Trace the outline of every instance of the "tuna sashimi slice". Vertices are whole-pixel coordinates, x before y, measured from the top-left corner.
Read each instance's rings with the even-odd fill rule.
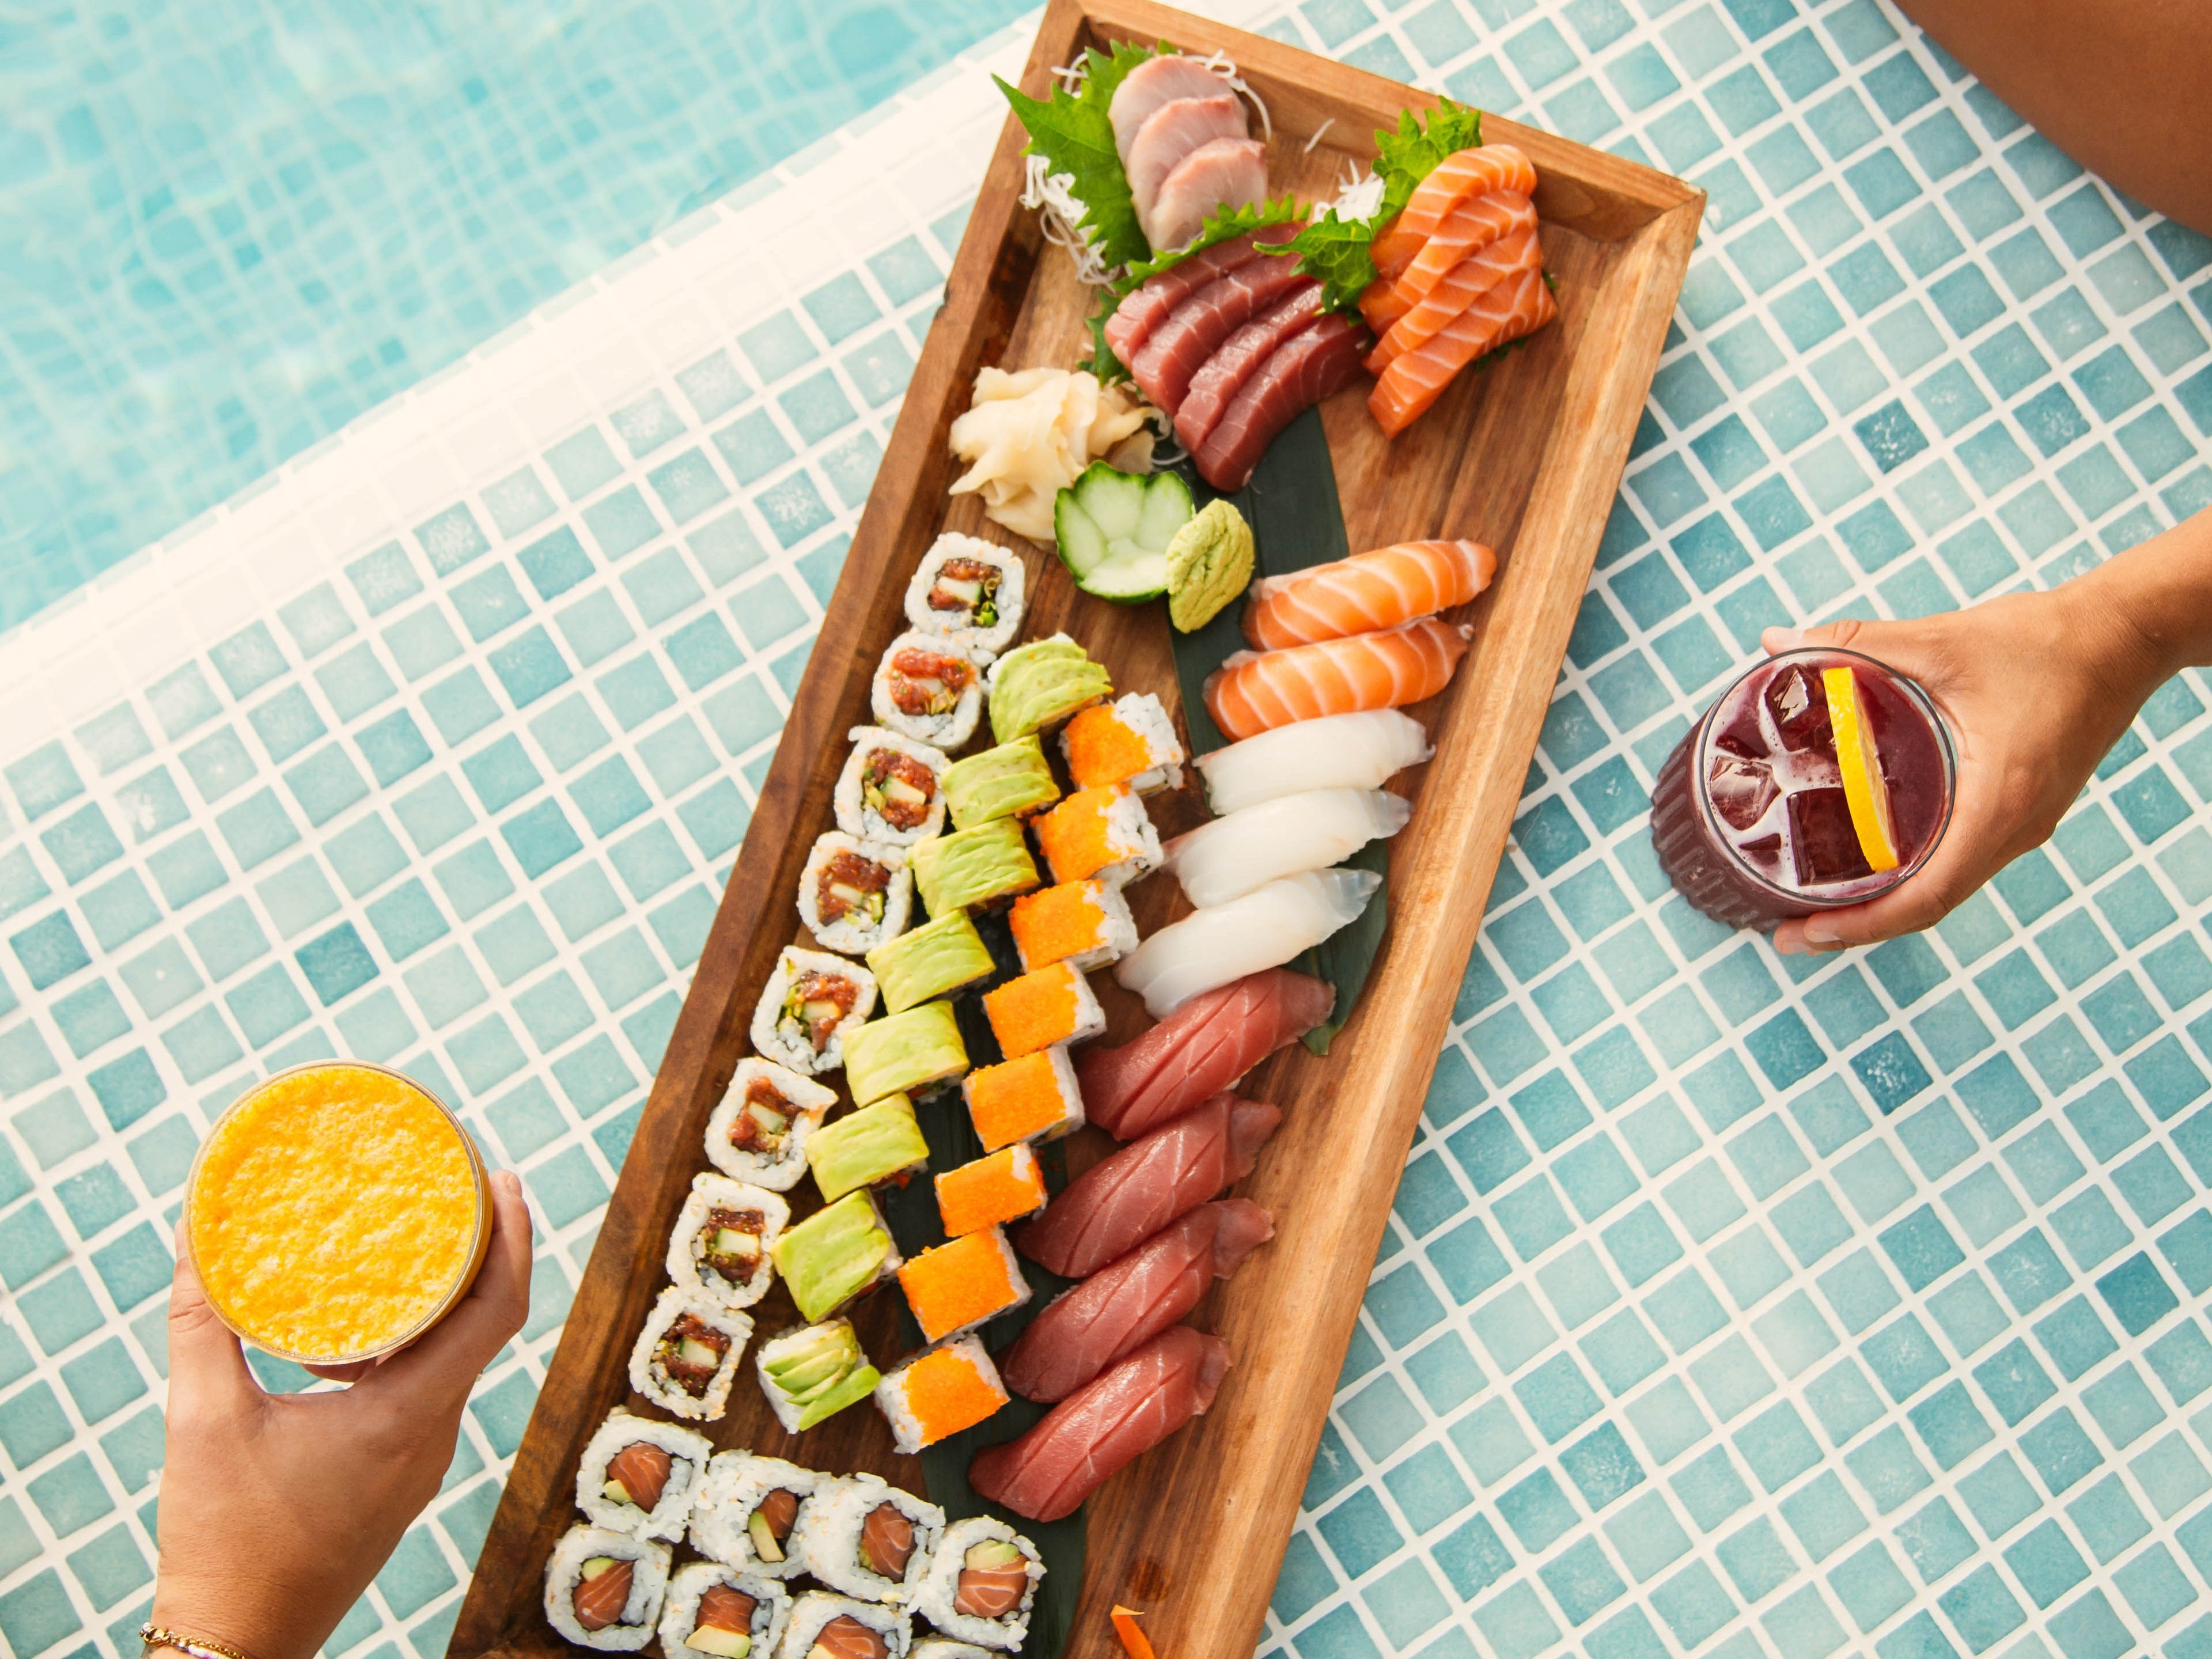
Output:
[[[1245,639],[1255,650],[1276,649],[1389,628],[1466,603],[1486,587],[1497,569],[1497,556],[1489,547],[1465,539],[1423,541],[1395,544],[1251,584],[1242,620]]]
[[[1218,208],[1255,205],[1266,198],[1267,177],[1264,148],[1259,142],[1242,137],[1218,137],[1201,144],[1182,157],[1159,185],[1149,207],[1139,201],[1136,208],[1139,224],[1154,251],[1163,253],[1188,245]]]
[[[1050,1410],[1034,1427],[1011,1442],[988,1448],[972,1460],[969,1482],[979,1494],[1034,1522],[1054,1522],[1072,1513],[1112,1474],[1210,1408],[1232,1358],[1222,1340],[1177,1325],[1161,1334]]]
[[[1256,653],[1235,653],[1207,679],[1202,694],[1208,710],[1224,733],[1237,740],[1296,721],[1334,714],[1399,707],[1425,700],[1443,690],[1468,647],[1472,629],[1425,617],[1395,629]]]
[[[1199,996],[1125,1045],[1086,1049],[1076,1061],[1087,1117],[1121,1140],[1135,1140],[1237,1084],[1261,1060],[1322,1023],[1333,1010],[1335,991],[1328,981],[1279,967],[1252,975]]]
[[[1261,257],[1261,243],[1286,240],[1296,234],[1297,225],[1274,226],[1218,243],[1155,275],[1122,298],[1103,328],[1108,343],[1122,363],[1128,364],[1152,333],[1183,301],[1224,274]]]
[[[1201,1205],[1059,1297],[1036,1316],[999,1364],[1006,1385],[1026,1398],[1044,1402],[1059,1401],[1192,1311],[1213,1280],[1230,1277],[1248,1253],[1273,1236],[1273,1223],[1267,1210],[1248,1200],[1233,1199]]]
[[[1370,396],[1370,408],[1386,435],[1394,437],[1426,410],[1464,367],[1483,354],[1527,335],[1553,320],[1558,314],[1556,304],[1539,270],[1527,265],[1505,281],[1486,291],[1432,338],[1392,361]]]
[[[1393,325],[1365,359],[1365,367],[1378,376],[1401,355],[1432,339],[1478,299],[1526,267],[1541,268],[1540,244],[1533,226],[1517,230],[1466,258]]]
[[[1243,488],[1268,443],[1294,416],[1348,384],[1358,372],[1364,330],[1344,316],[1331,313],[1291,337],[1253,373],[1194,455],[1196,470],[1217,489],[1229,494]]]
[[[1013,1242],[1023,1255],[1060,1276],[1082,1279],[1121,1256],[1249,1173],[1259,1151],[1280,1122],[1279,1109],[1224,1092],[1097,1163],[1066,1187],[1036,1219],[1017,1230]]]
[[[1182,405],[1194,378],[1232,333],[1286,296],[1311,285],[1311,279],[1300,276],[1295,258],[1266,258],[1238,266],[1188,297],[1165,320],[1155,327],[1128,365],[1132,376],[1152,403],[1172,415]]]
[[[1186,451],[1194,454],[1245,384],[1280,345],[1312,325],[1320,313],[1322,289],[1318,281],[1301,276],[1274,304],[1232,332],[1194,374],[1187,393],[1174,414],[1175,434]]]
[[[1212,96],[1224,90],[1227,83],[1194,58],[1172,52],[1162,53],[1133,68],[1123,79],[1109,100],[1108,112],[1121,159],[1127,165],[1133,142],[1146,119],[1161,106],[1176,100]]]
[[[1247,135],[1243,106],[1235,94],[1217,81],[1211,95],[1178,99],[1159,106],[1147,117],[1132,142],[1124,166],[1139,222],[1150,216],[1164,181],[1183,159],[1202,145],[1220,139],[1243,139]]]

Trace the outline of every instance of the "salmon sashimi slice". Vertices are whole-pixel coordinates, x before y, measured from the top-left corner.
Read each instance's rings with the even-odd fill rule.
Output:
[[[1508,144],[1475,146],[1445,157],[1414,189],[1399,217],[1376,239],[1371,251],[1378,272],[1395,281],[1409,266],[1446,217],[1463,200],[1505,190],[1532,198],[1538,184],[1533,167],[1522,152]]]
[[[1379,338],[1412,307],[1413,301],[1402,296],[1395,280],[1388,276],[1380,276],[1363,292],[1358,303],[1363,317]]]
[[[1533,332],[1557,317],[1557,307],[1540,270],[1530,265],[1486,291],[1430,340],[1392,361],[1370,396],[1370,408],[1386,435],[1395,437],[1430,407],[1460,370],[1485,353]]]
[[[1173,413],[1176,437],[1188,453],[1195,453],[1249,379],[1281,344],[1311,325],[1321,313],[1322,283],[1303,277],[1276,303],[1230,335],[1194,374],[1182,403]]]
[[[1220,209],[1254,206],[1265,198],[1267,185],[1265,151],[1260,142],[1243,137],[1216,137],[1186,153],[1160,184],[1149,207],[1138,204],[1139,223],[1156,253],[1184,247],[1200,234],[1206,219]]]
[[[1524,267],[1540,269],[1540,245],[1533,224],[1488,246],[1463,261],[1395,322],[1364,361],[1369,372],[1380,374],[1401,355],[1431,340],[1484,294]]]
[[[1157,274],[1124,297],[1103,327],[1108,344],[1121,362],[1128,364],[1149,337],[1187,299],[1226,273],[1261,257],[1261,243],[1289,240],[1300,227],[1288,224],[1271,227],[1218,243]]]
[[[1279,1109],[1224,1091],[1109,1156],[1069,1183],[1036,1220],[1018,1230],[1013,1241],[1024,1256],[1064,1278],[1083,1278],[1119,1258],[1249,1173],[1260,1150],[1280,1123]]]
[[[1296,416],[1347,385],[1358,373],[1365,330],[1342,314],[1325,315],[1278,348],[1249,378],[1193,456],[1197,471],[1217,490],[1231,494],[1245,486],[1267,446]]]
[[[1182,161],[1201,145],[1217,139],[1243,139],[1248,136],[1243,106],[1234,93],[1217,81],[1211,95],[1178,99],[1159,106],[1146,118],[1133,140],[1125,160],[1125,170],[1135,209],[1141,222],[1150,216],[1162,185]]]
[[[1424,617],[1397,628],[1261,653],[1235,653],[1205,683],[1203,698],[1218,726],[1234,741],[1297,721],[1328,715],[1398,707],[1427,699],[1443,689],[1468,647],[1472,629]]]
[[[1109,104],[1108,113],[1121,160],[1127,167],[1133,144],[1146,119],[1160,106],[1176,100],[1211,97],[1224,90],[1227,83],[1196,59],[1179,53],[1162,52],[1132,69],[1117,87]]]
[[[1201,1205],[1056,1299],[1036,1316],[999,1363],[1004,1381],[1015,1393],[1046,1403],[1061,1400],[1192,1311],[1213,1280],[1230,1277],[1248,1254],[1273,1236],[1273,1218],[1261,1206],[1234,1198]]]
[[[1382,630],[1466,603],[1486,587],[1495,573],[1498,560],[1492,549],[1470,540],[1431,540],[1392,545],[1279,577],[1263,578],[1251,586],[1243,618],[1244,637],[1255,650],[1271,650]]]
[[[1085,1048],[1076,1061],[1087,1118],[1118,1139],[1133,1142],[1231,1087],[1263,1060],[1322,1023],[1333,1011],[1335,992],[1328,981],[1279,967],[1239,979],[1194,999],[1130,1042],[1117,1047]]]
[[[1055,1521],[1071,1514],[1115,1473],[1210,1408],[1232,1359],[1227,1344],[1178,1324],[1157,1336],[1050,1410],[1035,1426],[1011,1442],[988,1448],[976,1455],[969,1468],[970,1485],[983,1497],[1035,1522]]]
[[[1433,289],[1464,259],[1520,231],[1534,235],[1537,223],[1536,211],[1527,196],[1504,191],[1462,201],[1437,229],[1395,285],[1404,297],[1415,302]]]
[[[1173,415],[1182,404],[1195,374],[1237,329],[1312,280],[1300,275],[1296,258],[1267,258],[1237,267],[1190,296],[1153,331],[1127,365],[1138,386],[1154,405]]]

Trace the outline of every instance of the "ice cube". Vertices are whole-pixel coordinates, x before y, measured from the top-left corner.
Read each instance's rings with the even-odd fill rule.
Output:
[[[1797,751],[1817,748],[1832,750],[1833,741],[1825,692],[1820,680],[1794,663],[1778,672],[1768,684],[1763,696],[1786,749]]]
[[[1748,830],[1765,814],[1779,792],[1765,760],[1725,753],[1714,757],[1709,774],[1709,791],[1715,807],[1724,821],[1738,830]]]
[[[1851,822],[1845,792],[1839,786],[1796,791],[1785,797],[1796,878],[1802,886],[1849,881],[1872,873]]]

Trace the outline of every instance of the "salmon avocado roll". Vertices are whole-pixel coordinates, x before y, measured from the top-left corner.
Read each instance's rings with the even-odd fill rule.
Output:
[[[798,1576],[800,1567],[787,1547],[797,1523],[824,1479],[819,1474],[781,1460],[732,1449],[714,1455],[694,1508],[689,1538],[696,1549],[726,1567],[775,1580]]]
[[[863,1474],[824,1481],[792,1539],[793,1554],[819,1583],[860,1601],[904,1607],[927,1571],[946,1521],[942,1510],[871,1474]]]
[[[756,1573],[740,1572],[716,1561],[693,1562],[678,1570],[670,1582],[659,1631],[666,1659],[768,1659],[789,1619],[791,1595],[781,1583]]]
[[[799,1596],[774,1659],[907,1659],[911,1638],[909,1621],[903,1609],[818,1590],[809,1590]]]
[[[938,1630],[957,1639],[997,1650],[1018,1650],[1026,1637],[1030,1608],[1045,1570],[1036,1547],[1001,1520],[981,1515],[956,1522],[945,1529],[929,1573],[916,1595],[916,1611]]]
[[[543,1607],[549,1624],[563,1638],[578,1645],[605,1651],[636,1651],[654,1638],[672,1557],[667,1547],[633,1534],[587,1525],[577,1525],[562,1537],[548,1561]]]
[[[712,1449],[706,1437],[677,1425],[641,1417],[617,1408],[586,1445],[580,1462],[576,1490],[577,1506],[592,1523],[608,1530],[672,1540],[681,1539]]]

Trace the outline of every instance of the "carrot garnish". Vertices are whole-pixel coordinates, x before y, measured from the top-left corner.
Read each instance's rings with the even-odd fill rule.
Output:
[[[1157,1659],[1152,1644],[1138,1626],[1139,1612],[1117,1604],[1110,1609],[1109,1617],[1128,1659]]]

